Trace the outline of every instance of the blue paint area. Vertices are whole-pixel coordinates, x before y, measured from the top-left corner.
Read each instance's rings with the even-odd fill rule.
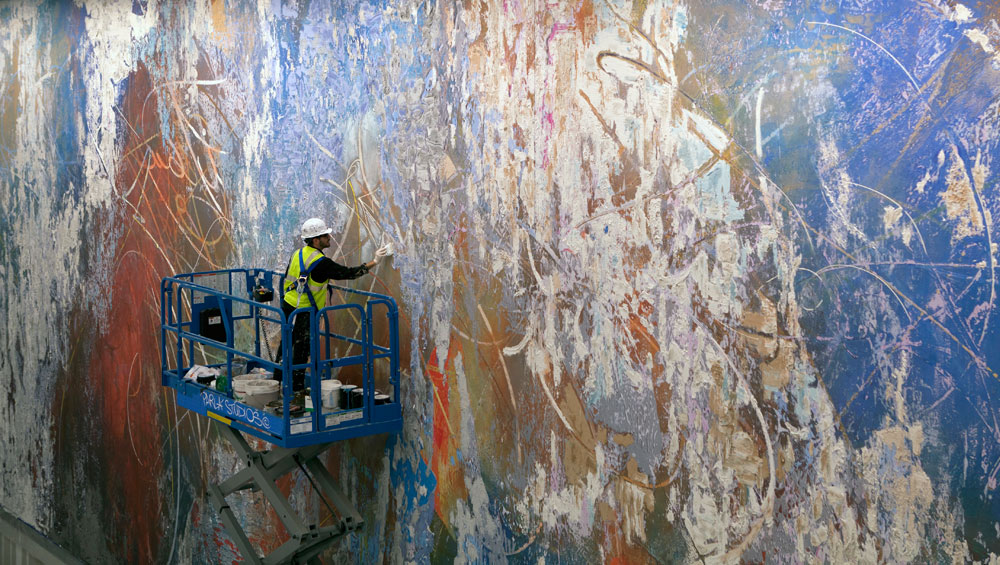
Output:
[[[381,85],[392,84],[400,88],[422,75],[427,61],[413,53],[406,61],[387,36],[393,35],[397,43],[420,44],[419,20],[411,26],[379,17],[377,8],[365,4],[331,7],[311,2],[309,16],[296,23],[301,54],[293,67],[284,68],[279,83],[283,95],[275,100],[272,111],[275,121],[274,139],[268,165],[271,184],[287,188],[287,200],[278,206],[285,217],[299,218],[315,214],[302,211],[310,206],[328,210],[327,215],[344,208],[341,198],[352,199],[351,187],[344,186],[346,194],[321,179],[343,182],[347,168],[357,156],[357,128],[366,114],[377,110],[376,119],[386,138],[397,134],[398,124],[408,121],[410,110],[392,102],[401,92],[383,91]],[[390,169],[383,169],[383,175],[391,179],[399,175]],[[352,183],[354,190],[361,189],[356,178]]]
[[[433,546],[433,542],[430,525],[435,516],[434,507],[434,492],[438,482],[421,457],[405,456],[391,457],[390,476],[390,485],[393,495],[394,508],[393,513],[396,526],[402,534],[402,546],[407,553],[404,557],[420,562],[428,557]],[[394,436],[387,442],[387,451],[391,454],[399,450],[403,453],[414,454],[420,452],[405,445],[398,436]],[[391,535],[387,540],[387,546],[393,546]],[[401,498],[396,498],[397,493],[401,493]]]
[[[860,265],[870,272],[835,268],[822,274],[822,284],[804,271],[797,276],[801,304],[820,306],[804,315],[803,324],[811,352],[852,444],[859,448],[870,443],[873,433],[895,419],[895,404],[886,391],[904,351],[911,356],[904,390],[908,422],[922,424],[946,444],[926,444],[920,461],[935,483],[947,484],[965,512],[965,536],[976,559],[999,544],[991,516],[1000,516],[1000,500],[985,488],[1000,451],[989,439],[1000,385],[994,373],[1000,365],[1000,321],[991,307],[991,262],[986,231],[955,241],[955,221],[948,218],[941,200],[955,146],[969,176],[977,155],[995,155],[1000,146],[995,136],[979,137],[970,118],[986,115],[1000,88],[997,72],[984,59],[982,49],[961,37],[961,27],[926,12],[901,6],[905,18],[889,11],[858,26],[845,23],[846,14],[805,13],[802,20],[830,21],[863,32],[871,41],[839,29],[803,26],[787,39],[838,55],[824,71],[834,90],[824,97],[826,112],[809,116],[795,101],[796,93],[766,84],[770,118],[762,128],[764,136],[787,120],[782,132],[765,147],[764,164],[777,185],[784,187],[814,233],[798,232],[802,266],[816,272],[835,265]],[[820,187],[849,191],[846,218],[840,217]],[[997,210],[995,165],[980,190],[987,209]],[[842,246],[816,235],[836,233],[844,221],[856,226],[861,235],[848,232]],[[891,231],[883,227],[885,208],[897,206],[890,199],[901,203],[905,212]],[[836,162],[820,159],[824,139],[835,144],[841,158]],[[916,224],[908,245],[898,229]],[[838,185],[842,176],[871,189]],[[933,177],[920,192],[915,188],[929,171]],[[921,34],[936,38],[933,44],[912,40]],[[914,76],[920,92],[910,81],[900,64]],[[938,153],[945,151],[945,165],[938,168]],[[756,50],[770,49],[770,42],[757,45]],[[945,75],[945,91],[936,83]],[[882,45],[899,63],[874,44]],[[809,91],[798,91],[800,101]]]
[[[81,141],[87,133],[86,127],[79,118],[86,113],[86,90],[83,78],[80,74],[70,72],[77,63],[74,59],[73,52],[84,32],[83,17],[80,9],[63,3],[54,8],[52,17],[55,24],[53,29],[38,30],[48,35],[44,42],[55,41],[57,35],[66,34],[55,44],[64,46],[63,58],[53,60],[52,69],[55,95],[61,103],[54,106],[48,133],[52,138],[52,169],[55,173],[53,193],[63,196],[54,201],[54,210],[60,214],[67,207],[79,205],[86,184]],[[103,135],[113,136],[113,128],[108,128]]]

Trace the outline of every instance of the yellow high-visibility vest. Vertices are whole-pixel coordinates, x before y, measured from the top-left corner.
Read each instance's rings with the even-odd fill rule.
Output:
[[[322,252],[310,246],[305,246],[293,253],[289,264],[285,290],[284,301],[297,308],[309,307],[313,305],[306,292],[299,293],[296,289],[296,284],[303,269],[308,271],[310,266],[324,256]],[[321,309],[325,307],[327,298],[326,283],[316,283],[310,275],[307,281],[307,287],[312,293],[316,308]]]

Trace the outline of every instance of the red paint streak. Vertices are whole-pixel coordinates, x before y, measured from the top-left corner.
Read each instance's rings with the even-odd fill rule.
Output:
[[[614,520],[604,522],[603,533],[604,539],[603,544],[607,557],[607,563],[615,565],[627,565],[651,562],[650,554],[641,546],[632,545],[626,533],[622,531],[620,522],[617,520],[621,517],[616,515]]]
[[[222,527],[215,527],[213,530],[213,535],[212,540],[215,544],[217,550],[220,549],[225,548],[230,550],[231,554],[237,556],[237,557],[232,560],[233,565],[234,565],[243,561],[239,556],[239,552],[233,542],[227,537],[224,538],[221,536],[222,532]]]
[[[121,233],[114,251],[115,263],[109,287],[92,291],[111,293],[110,325],[90,358],[84,385],[95,394],[98,421],[88,424],[103,432],[95,442],[102,461],[106,462],[103,499],[109,501],[103,525],[124,543],[114,544],[123,561],[148,564],[159,559],[163,543],[169,547],[171,540],[164,537],[163,525],[178,522],[173,503],[177,489],[192,488],[186,483],[164,482],[164,458],[177,438],[167,443],[165,433],[171,428],[172,412],[163,409],[160,370],[159,319],[159,281],[175,269],[198,264],[229,249],[193,232],[199,221],[192,216],[194,160],[211,159],[181,137],[164,141],[157,110],[162,100],[170,108],[169,88],[155,88],[146,67],[141,66],[129,77],[121,106],[125,139],[115,184],[115,209],[96,223],[94,241],[102,241],[101,234]]]
[[[129,540],[116,549],[130,562],[154,562],[164,535],[162,527],[168,493],[160,493],[160,480],[164,471],[159,449],[165,439],[157,401],[160,396],[158,310],[155,297],[160,275],[165,269],[150,240],[139,233],[132,213],[122,211],[109,221],[112,225],[97,225],[98,234],[125,226],[124,234],[116,251],[117,267],[111,278],[111,287],[93,292],[111,292],[110,326],[91,357],[85,385],[98,398],[99,422],[90,423],[104,432],[97,441],[102,460],[107,461],[104,499],[108,501],[111,516],[105,516],[106,526],[119,538]],[[130,77],[122,108],[129,121],[156,124],[156,95],[152,95],[148,104],[142,105],[151,89],[148,73],[142,67]],[[151,170],[132,157],[121,162],[115,189],[120,196],[126,194],[137,178],[147,174],[156,178],[164,188],[172,188],[169,177],[159,170]],[[134,190],[127,197],[128,202],[146,217],[155,217],[154,208],[168,203],[145,190]],[[141,142],[136,136],[128,136],[122,155],[127,154]],[[165,233],[159,233],[157,238],[163,241]],[[93,240],[102,241],[99,234]]]
[[[597,28],[597,19],[594,13],[594,8],[592,0],[583,0],[578,6],[574,14],[574,27],[579,30],[583,45],[587,45],[593,43]]]
[[[450,435],[446,421],[449,402],[447,381],[439,366],[436,350],[433,350],[426,369],[432,381],[435,398],[435,407],[433,419],[433,446],[434,450],[431,467],[434,474],[437,475],[443,463],[448,464],[443,460],[444,454],[448,451]]]
[[[435,490],[435,510],[442,522],[449,525],[449,517],[456,501],[467,496],[462,469],[456,463],[457,451],[453,433],[459,433],[451,427],[451,410],[449,396],[449,377],[454,377],[455,372],[453,361],[459,347],[454,341],[450,344],[447,356],[443,363],[439,361],[436,350],[432,352],[431,357],[427,364],[426,369],[433,386],[435,399],[433,421],[433,452],[430,463],[431,469],[437,480],[437,486]]]

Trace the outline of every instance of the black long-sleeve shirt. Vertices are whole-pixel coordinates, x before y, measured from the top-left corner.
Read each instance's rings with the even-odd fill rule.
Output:
[[[325,256],[317,259],[314,269],[310,272],[310,278],[317,283],[321,284],[331,280],[349,280],[361,277],[369,272],[369,267],[363,264],[356,267],[346,267],[332,260]],[[295,309],[295,307],[282,299],[281,306],[286,315],[290,315]],[[300,319],[304,320],[308,320],[308,316],[301,316]]]
[[[358,278],[368,273],[369,269],[365,264],[355,267],[346,267],[339,264],[325,256],[317,260],[317,264],[310,273],[310,278],[318,283],[323,283],[329,280],[349,280]]]

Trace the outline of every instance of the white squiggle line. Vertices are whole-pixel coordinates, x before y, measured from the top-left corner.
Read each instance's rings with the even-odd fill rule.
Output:
[[[984,318],[980,339],[978,340],[977,345],[981,347],[989,324],[990,314],[993,310],[996,299],[996,263],[994,255],[992,235],[990,227],[990,222],[986,212],[985,205],[979,193],[979,187],[976,187],[975,178],[975,174],[970,177],[973,195],[982,219],[987,239],[987,254],[989,259],[990,273],[990,295],[989,308]]]
[[[363,117],[358,121],[357,140],[357,146],[359,167],[361,175],[361,180],[364,186],[368,186],[367,174],[366,174],[363,157],[362,140],[363,123],[364,119]]]
[[[873,44],[889,56],[899,67],[906,75],[916,90],[919,91],[920,89],[917,83],[912,75],[894,55],[881,45],[865,35],[849,28],[835,24],[825,22],[809,21],[806,24],[821,25],[837,28],[859,36]]]
[[[544,379],[544,375],[538,374],[537,379],[541,385],[553,409],[568,431],[575,434],[575,431],[562,412],[554,398],[552,393]],[[541,277],[536,268],[530,241],[525,241],[532,272],[539,287],[543,287]],[[556,369],[555,364],[550,361],[551,371],[554,378],[554,372]]]
[[[500,355],[499,358],[505,379],[513,411],[515,415],[513,419],[515,424],[515,430],[517,439],[516,444],[519,463],[523,461],[521,446],[519,420],[516,416],[518,412],[518,407],[512,387],[510,375],[503,355]],[[491,324],[481,306],[477,304],[478,309],[489,333],[495,339],[495,335]]]
[[[760,117],[764,92],[763,86],[758,90],[755,108],[755,153],[758,160],[762,158],[761,125]],[[764,185],[764,178],[761,174],[761,184]]]
[[[530,340],[532,334],[530,332],[526,332],[522,340],[517,344],[513,346],[504,347],[503,350],[504,355],[509,356],[513,356],[521,352],[526,346]]]
[[[761,118],[762,104],[765,91],[763,84],[758,91],[755,107],[755,156],[758,162],[763,162],[762,153]],[[773,219],[774,213],[772,210],[771,201],[767,196],[768,179],[762,167],[761,168],[758,181],[760,185],[765,207]]]
[[[854,269],[869,275],[881,282],[890,293],[894,296],[906,315],[908,320],[912,322],[912,318],[898,291],[884,278],[869,269],[857,265],[847,264],[834,264],[822,268],[815,272],[816,276],[827,272],[844,269]]]
[[[142,458],[139,457],[135,447],[131,427],[130,418],[129,403],[131,379],[133,373],[135,362],[138,356],[138,352],[136,352],[133,357],[128,376],[126,390],[126,419],[130,442],[134,454],[137,461],[139,461],[145,468],[145,463]]]
[[[850,185],[867,190],[882,197],[897,206],[907,217],[916,232],[918,238],[923,249],[925,256],[928,256],[927,249],[923,238],[919,228],[911,215],[900,202],[877,190],[861,184],[853,182],[849,182]]]
[[[823,284],[822,278],[820,276],[817,272],[807,268],[800,266],[798,270],[806,272],[811,274],[820,281],[820,284]],[[811,312],[816,310],[823,304],[824,300],[821,298],[817,304],[813,308],[809,308],[805,306],[800,304],[800,306],[803,310]],[[767,282],[771,280],[778,277],[774,277]]]

